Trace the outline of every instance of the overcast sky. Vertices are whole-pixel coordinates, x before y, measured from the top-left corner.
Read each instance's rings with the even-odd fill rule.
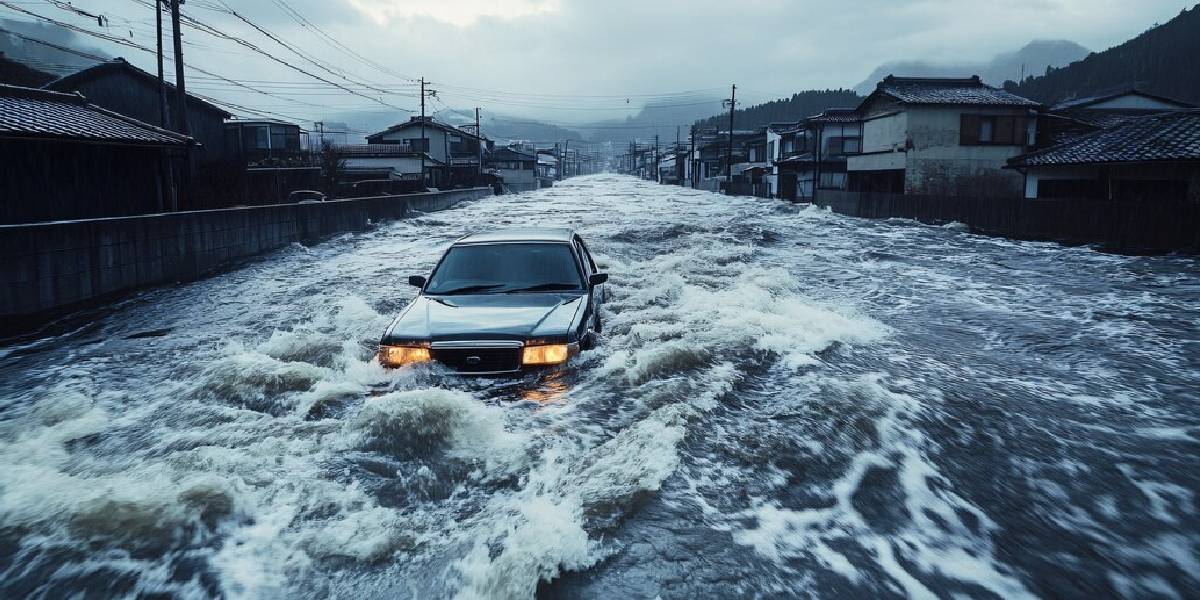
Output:
[[[687,91],[724,97],[731,82],[739,84],[739,96],[751,101],[786,95],[801,89],[854,86],[880,64],[895,60],[984,61],[996,53],[1015,50],[1033,39],[1069,39],[1097,51],[1129,39],[1157,22],[1166,22],[1189,4],[1178,0],[862,0],[746,0],[716,2],[705,0],[285,0],[223,0],[247,18],[321,61],[327,61],[340,76],[390,92],[386,94],[352,86],[390,105],[413,109],[417,101],[412,83],[401,77],[431,79],[441,96],[434,106],[471,107],[564,123],[624,116],[648,99],[687,102]],[[324,85],[226,40],[186,29],[185,62],[287,97],[285,101],[198,78],[189,87],[218,98],[309,120],[325,111],[382,105]],[[187,0],[184,11],[220,30],[248,40],[282,60],[351,88],[349,83],[314,66],[219,9],[221,0]],[[153,12],[135,0],[74,0],[73,6],[108,17],[107,33],[153,46]],[[16,2],[20,7],[99,31],[96,20],[38,2]],[[342,44],[379,65],[365,64],[301,25],[284,11],[289,5]],[[95,46],[153,70],[153,58],[136,50],[95,41]],[[17,18],[12,10],[0,6],[0,17]],[[312,83],[295,87],[277,83],[288,81]]]

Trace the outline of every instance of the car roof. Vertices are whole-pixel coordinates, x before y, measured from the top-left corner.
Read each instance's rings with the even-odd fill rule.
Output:
[[[534,241],[543,242],[561,242],[568,243],[573,239],[574,231],[568,228],[521,227],[523,228],[507,228],[472,234],[458,240],[455,244],[467,244],[505,242]]]

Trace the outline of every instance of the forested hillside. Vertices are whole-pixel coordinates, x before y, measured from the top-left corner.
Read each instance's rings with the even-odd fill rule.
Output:
[[[793,122],[818,113],[829,108],[857,106],[861,99],[853,90],[838,89],[836,90],[808,90],[794,94],[789,98],[775,100],[741,109],[735,110],[735,129],[745,129],[760,127],[775,122]],[[705,118],[695,124],[701,127],[728,127],[728,113]]]
[[[1194,103],[1200,103],[1200,22],[1200,5],[1196,5],[1165,24],[1155,26],[1131,40],[1102,52],[1092,54],[1082,60],[1060,68],[1051,68],[1042,76],[1028,77],[1020,83],[1006,82],[1004,87],[1013,93],[1046,103],[1095,95],[1134,85],[1145,91]]]

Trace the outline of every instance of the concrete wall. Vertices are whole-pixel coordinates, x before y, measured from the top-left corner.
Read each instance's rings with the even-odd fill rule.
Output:
[[[909,110],[908,133],[912,146],[906,157],[906,194],[982,194],[1017,197],[1023,196],[1023,179],[1019,173],[1004,169],[1008,159],[1025,151],[1024,145],[960,145],[961,114],[976,113],[998,116],[1028,116],[1028,109],[993,107],[984,110],[954,106],[950,107],[915,107]]]
[[[490,187],[419,194],[349,199],[318,203],[286,204],[112,218],[0,226],[0,331],[21,331],[66,310],[102,301],[106,298],[143,287],[198,279],[236,261],[299,241],[314,241],[337,233],[364,230],[369,222],[404,217],[413,211],[429,212],[449,208],[458,202],[493,195]]]

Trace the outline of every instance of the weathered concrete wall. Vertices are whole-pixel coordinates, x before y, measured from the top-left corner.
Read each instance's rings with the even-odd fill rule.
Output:
[[[1054,241],[1072,245],[1097,244],[1109,251],[1131,253],[1200,252],[1200,204],[1189,202],[1118,202],[1090,199],[1047,199],[1031,200],[1022,198],[887,194],[822,190],[816,203],[841,214],[866,218],[907,218],[930,224],[963,223],[974,233],[1019,239]]]
[[[492,195],[491,187],[420,194],[349,199],[318,203],[286,204],[100,219],[0,226],[0,331],[21,331],[58,312],[143,287],[197,279],[233,262],[298,241],[314,241],[338,232],[365,230],[369,222],[405,217],[412,211],[430,212],[449,208],[458,202]]]

